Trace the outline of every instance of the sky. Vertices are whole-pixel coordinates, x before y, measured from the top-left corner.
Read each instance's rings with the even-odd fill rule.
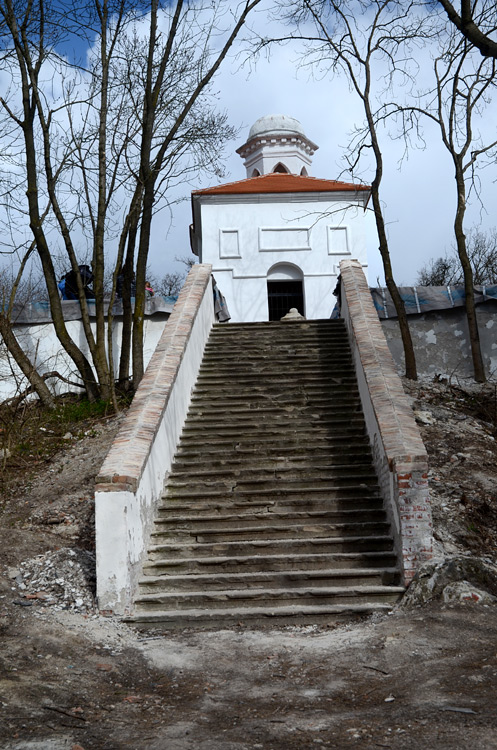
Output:
[[[300,121],[307,136],[320,147],[314,155],[310,174],[321,178],[350,180],[350,175],[341,173],[344,167],[343,158],[351,129],[362,122],[361,106],[343,78],[314,80],[307,71],[299,68],[299,47],[296,41],[287,46],[273,48],[268,59],[259,59],[255,67],[242,66],[243,52],[227,61],[216,80],[215,88],[218,92],[219,107],[227,112],[230,123],[241,129],[238,138],[227,146],[224,164],[227,173],[222,180],[208,176],[194,185],[192,189],[245,178],[245,171],[242,160],[234,151],[246,141],[250,126],[260,117],[269,114],[287,114]],[[441,144],[437,128],[432,125],[426,128],[426,149],[412,151],[400,170],[398,163],[403,153],[403,144],[391,140],[385,131],[381,136],[385,165],[385,171],[381,190],[387,224],[394,275],[399,285],[413,285],[420,268],[433,259],[443,255],[453,247],[453,225],[456,200],[455,182],[450,156]],[[176,267],[172,260],[176,255],[187,255],[189,251],[188,226],[191,221],[191,209],[189,200],[174,209],[173,222],[165,240],[166,217],[158,218],[154,232],[154,246],[151,251],[151,265],[158,274]],[[497,225],[495,214],[497,203],[497,164],[480,172],[483,208],[475,198],[468,205],[466,228],[476,225],[485,230]],[[369,280],[371,286],[384,283],[382,266],[373,218],[370,214],[368,236]],[[487,112],[483,127],[495,132],[497,108],[495,104]],[[363,182],[371,182],[372,172],[363,173]],[[262,16],[254,22],[256,26],[262,22]]]
[[[300,121],[308,138],[319,146],[314,156],[310,174],[319,178],[351,180],[350,174],[344,173],[344,157],[351,130],[363,120],[362,107],[357,97],[351,92],[344,76],[313,78],[308,70],[300,65],[300,43],[292,39],[287,45],[272,48],[266,57],[247,63],[247,41],[239,41],[223,64],[213,84],[219,110],[226,112],[230,123],[239,131],[236,139],[225,147],[220,158],[226,174],[221,180],[209,175],[172,193],[172,199],[185,198],[182,202],[172,207],[172,216],[167,210],[157,213],[153,224],[149,266],[156,279],[171,271],[183,271],[184,267],[174,259],[189,255],[189,226],[192,221],[190,195],[192,190],[246,178],[245,169],[236,149],[246,141],[250,127],[260,117],[271,114],[286,114]],[[384,162],[384,176],[381,188],[394,275],[398,285],[414,285],[419,268],[454,248],[453,225],[456,202],[456,189],[450,157],[441,144],[438,129],[433,124],[425,130],[426,149],[412,150],[399,169],[399,161],[403,154],[403,143],[391,140],[386,132],[380,133]],[[480,172],[482,206],[474,196],[468,205],[466,228],[474,226],[487,230],[497,226],[497,163]],[[371,286],[385,283],[372,212],[368,212],[368,239],[369,281]],[[289,32],[277,19],[268,25],[265,0],[250,22],[256,32],[278,36]],[[480,125],[495,139],[497,106],[494,101]],[[430,65],[428,52],[417,52],[420,68],[420,87]],[[366,169],[362,174],[363,182],[370,183],[374,174]],[[81,47],[76,53],[84,58],[85,50]],[[6,78],[0,71],[0,84]]]

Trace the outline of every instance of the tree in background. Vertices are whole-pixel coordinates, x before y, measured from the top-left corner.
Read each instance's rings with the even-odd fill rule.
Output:
[[[493,228],[487,232],[480,231],[477,227],[473,227],[467,234],[466,241],[468,259],[472,267],[474,284],[480,286],[490,286],[497,285],[497,229]],[[421,286],[434,286],[463,285],[464,277],[457,250],[455,249],[450,253],[431,261],[418,271],[417,284]]]
[[[497,155],[497,131],[495,127],[491,136],[485,140],[477,126],[491,102],[497,85],[497,61],[492,58],[482,58],[472,45],[452,28],[446,29],[446,24],[441,23],[437,37],[438,51],[433,63],[434,85],[428,92],[419,96],[422,106],[398,107],[402,111],[404,134],[413,129],[418,132],[420,118],[426,117],[437,124],[442,142],[449,155],[454,169],[456,202],[454,225],[455,238],[465,291],[465,300],[475,380],[483,383],[486,379],[481,349],[474,299],[474,271],[468,251],[464,225],[469,190],[477,192],[476,165],[484,159],[489,163],[494,162]]]
[[[185,273],[179,272],[169,272],[164,275],[155,285],[154,289],[156,293],[165,297],[170,296],[178,296],[185,279]]]
[[[4,66],[12,83],[1,99],[4,154],[8,154],[12,186],[8,192],[5,223],[10,229],[13,219],[21,234],[29,224],[47,288],[52,318],[59,341],[74,363],[89,400],[115,398],[112,347],[112,304],[120,272],[124,275],[125,332],[123,336],[120,378],[128,380],[130,342],[133,337],[133,375],[135,388],[143,375],[143,335],[144,287],[152,221],[156,211],[167,204],[169,188],[204,170],[220,173],[219,155],[223,142],[234,134],[224,115],[215,113],[209,86],[250,13],[260,0],[246,0],[235,11],[229,3],[198,3],[120,0],[85,0],[54,4],[43,0],[0,0],[0,41]],[[88,357],[71,337],[65,325],[52,255],[62,249],[77,279]],[[92,329],[78,265],[89,250],[94,276],[96,331]],[[85,66],[68,61],[60,51],[82,42],[90,46]],[[110,303],[104,300],[104,282],[117,246],[117,259],[113,265]],[[137,275],[135,309],[131,317],[130,291],[133,275]]]

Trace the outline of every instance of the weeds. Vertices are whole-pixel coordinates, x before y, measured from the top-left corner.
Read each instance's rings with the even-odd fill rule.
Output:
[[[471,389],[452,382],[438,376],[435,376],[434,382],[447,386],[441,398],[443,402],[448,405],[457,400],[457,410],[475,418],[483,422],[490,431],[493,436],[497,437],[497,382],[488,382],[479,386],[472,385]]]
[[[86,399],[70,393],[57,397],[57,405],[55,410],[49,410],[43,407],[39,401],[35,400],[18,404],[5,402],[0,405],[0,474],[4,490],[12,482],[18,481],[20,471],[24,476],[26,471],[44,461],[48,461],[62,448],[68,444],[67,433],[74,437],[97,435],[94,426],[115,412],[110,402],[100,401],[91,403]],[[127,401],[123,399],[119,406],[126,407]]]

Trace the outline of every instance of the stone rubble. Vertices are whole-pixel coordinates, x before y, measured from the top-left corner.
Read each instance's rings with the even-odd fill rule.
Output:
[[[49,552],[23,562],[19,566],[18,570],[9,569],[9,576],[14,584],[12,588],[18,597],[17,603],[22,605],[35,604],[39,606],[48,606],[60,610],[72,610],[81,613],[94,613],[96,609],[94,593],[95,583],[95,557],[94,553],[79,549],[63,548],[53,552]]]

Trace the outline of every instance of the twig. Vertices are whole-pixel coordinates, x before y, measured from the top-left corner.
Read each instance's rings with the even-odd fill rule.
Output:
[[[370,669],[385,675],[389,677],[390,673],[386,671],[376,667],[368,665],[360,665],[364,668]]]
[[[67,716],[73,719],[77,719],[82,721],[86,723],[87,719],[81,716],[76,715],[66,710],[53,706],[44,706],[42,707],[46,710],[50,710]]]
[[[7,399],[3,402],[6,405],[11,405],[15,407],[25,398],[35,391],[34,386],[30,386],[17,395],[17,396]],[[50,378],[57,378],[66,383],[80,389],[83,388],[82,384],[68,379],[56,371],[51,371],[41,375],[42,380],[46,380]]]

